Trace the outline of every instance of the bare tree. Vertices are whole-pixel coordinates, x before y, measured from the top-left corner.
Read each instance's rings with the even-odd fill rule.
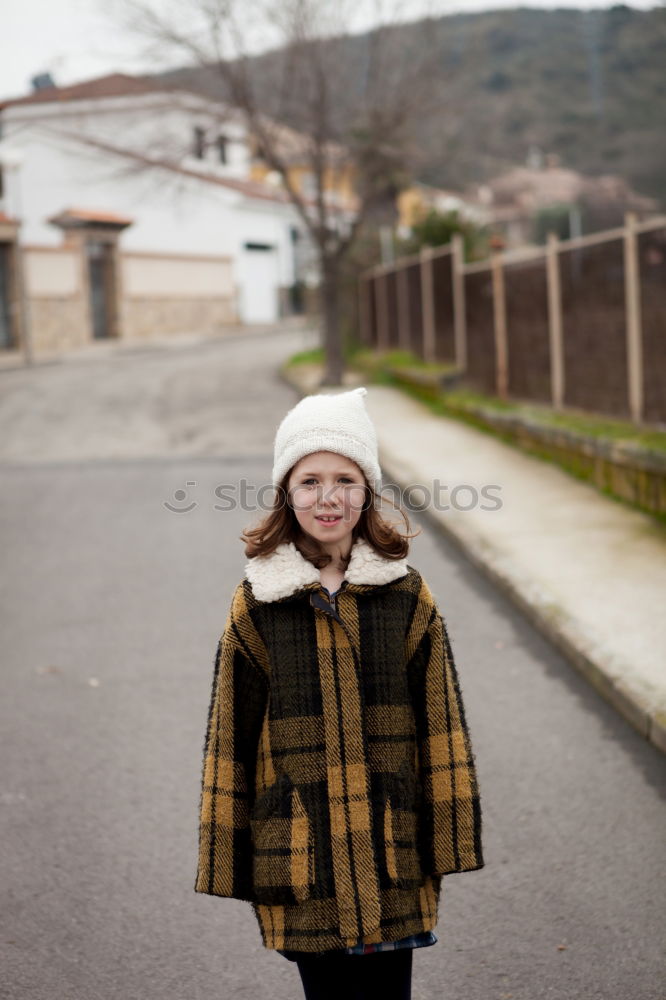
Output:
[[[362,227],[395,220],[397,194],[406,187],[419,156],[411,135],[416,117],[433,111],[432,72],[438,53],[436,23],[426,18],[411,26],[409,50],[405,51],[404,34],[395,29],[408,9],[414,17],[416,4],[392,3],[388,12],[382,0],[255,0],[251,5],[239,0],[181,0],[169,10],[163,0],[120,0],[125,24],[158,50],[163,63],[165,50],[181,61],[201,68],[220,83],[220,97],[238,109],[262,159],[279,177],[315,248],[319,269],[326,384],[340,385],[344,367],[340,319],[341,273],[346,259]],[[346,172],[353,178],[353,198],[343,206],[332,194],[331,180]],[[308,193],[298,185],[291,169],[295,161],[307,163],[313,189]],[[364,16],[367,32],[352,36]],[[284,128],[284,120],[290,121],[296,130]]]

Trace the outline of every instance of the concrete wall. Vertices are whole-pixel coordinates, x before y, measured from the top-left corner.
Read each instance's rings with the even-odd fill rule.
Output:
[[[154,254],[120,254],[117,293],[119,320],[119,335],[122,339],[147,338],[171,333],[192,331],[211,332],[237,322],[236,289],[233,280],[232,261],[228,258]],[[36,355],[55,354],[85,345],[93,340],[87,273],[81,245],[70,247],[51,248],[35,247],[23,248],[24,270],[34,351]]]

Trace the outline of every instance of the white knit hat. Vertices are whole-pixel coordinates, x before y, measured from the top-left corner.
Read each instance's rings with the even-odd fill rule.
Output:
[[[304,397],[288,412],[277,429],[274,445],[273,486],[277,487],[284,477],[298,461],[307,455],[321,451],[329,451],[343,455],[355,462],[362,470],[370,487],[381,492],[381,471],[378,458],[378,448],[376,432],[367,412],[363,398],[368,392],[364,386],[353,390],[334,394],[317,394]]]

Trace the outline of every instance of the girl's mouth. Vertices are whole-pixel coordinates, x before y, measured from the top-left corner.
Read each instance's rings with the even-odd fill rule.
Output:
[[[333,516],[316,516],[316,520],[323,524],[336,524],[342,519],[342,515],[335,515]]]

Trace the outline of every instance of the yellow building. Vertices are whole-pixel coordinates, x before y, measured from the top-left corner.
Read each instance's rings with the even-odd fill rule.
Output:
[[[431,211],[436,211],[443,214],[456,211],[463,215],[475,219],[478,214],[472,205],[456,193],[416,182],[412,186],[399,194],[397,199],[398,215],[398,226],[400,231],[406,234]]]
[[[416,182],[396,196],[399,233],[406,234],[433,209],[442,213],[458,211],[463,215],[475,216],[474,207],[455,193]],[[270,122],[271,137],[281,157],[287,164],[290,183],[306,202],[313,203],[317,195],[317,187],[309,153],[309,139],[304,135],[288,127]],[[334,205],[344,211],[354,213],[358,208],[358,198],[355,191],[356,168],[348,151],[343,145],[331,143],[325,149],[328,164],[324,173],[324,195],[328,206]],[[274,180],[276,184],[282,184],[281,179],[262,156],[261,144],[255,140],[250,175],[250,180],[262,182]]]
[[[289,180],[293,187],[306,202],[312,203],[317,195],[316,178],[308,151],[309,138],[285,126],[271,123],[271,137],[282,160],[286,161]],[[327,162],[324,172],[324,193],[327,203],[353,213],[358,207],[358,199],[354,190],[355,167],[346,149],[341,144],[327,143],[324,151]],[[270,182],[275,172],[263,156],[260,142],[255,139],[249,179],[261,182]],[[276,176],[275,182],[282,182]]]

